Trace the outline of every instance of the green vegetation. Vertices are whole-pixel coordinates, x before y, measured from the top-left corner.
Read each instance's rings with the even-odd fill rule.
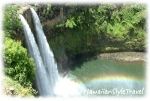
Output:
[[[19,10],[19,6],[15,5],[6,5],[4,11],[4,28],[5,36],[15,38],[19,33],[20,35],[21,29],[21,25],[20,20],[19,20],[17,11]]]
[[[52,47],[54,47],[54,52],[60,53],[56,51],[60,48],[56,47],[57,46],[61,46],[65,49],[69,56],[74,56],[79,54],[88,53],[98,53],[103,52],[124,51],[145,51],[145,46],[146,24],[146,10],[144,5],[131,4],[131,5],[127,4],[129,5],[111,5],[89,6],[84,6],[82,7],[74,6],[70,9],[76,9],[68,16],[66,13],[67,19],[68,20],[63,21],[55,26],[54,30],[53,32],[55,36],[53,38],[51,35],[52,31],[51,33],[46,33],[51,36],[49,40]],[[47,30],[49,29],[45,29],[45,31]]]
[[[30,86],[32,83],[33,79],[35,79],[34,72],[35,70],[33,60],[28,56],[27,49],[26,49],[21,46],[21,42],[17,42],[9,38],[5,38],[5,50],[4,48],[5,52],[5,58],[4,56],[5,67],[5,71],[6,75],[7,75],[13,79],[19,82],[21,85],[26,86]]]

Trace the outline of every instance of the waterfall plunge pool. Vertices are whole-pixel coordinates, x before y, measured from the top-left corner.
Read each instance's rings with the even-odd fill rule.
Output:
[[[68,73],[67,78],[63,79],[63,83],[59,83],[63,85],[63,86],[59,88],[59,90],[63,89],[65,90],[62,90],[67,92],[66,95],[69,94],[72,96],[140,96],[144,95],[145,85],[145,63],[141,61],[142,62],[127,62],[104,59],[98,58],[97,59],[93,59],[82,63],[83,64],[77,64],[74,70],[72,70]],[[62,94],[65,95],[65,93]],[[68,88],[68,93],[67,91]],[[64,82],[64,86],[63,84]]]

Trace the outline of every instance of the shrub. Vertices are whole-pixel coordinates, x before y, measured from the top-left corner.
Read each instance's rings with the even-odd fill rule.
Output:
[[[35,76],[34,75],[34,70],[35,72],[33,60],[28,56],[27,51],[26,49],[21,46],[21,42],[15,41],[9,38],[5,38],[5,43],[4,41],[5,46],[4,51],[5,49],[5,54],[4,58],[5,68],[4,70],[6,74],[7,75],[13,79],[18,81],[21,85],[26,86],[30,85],[33,80]]]

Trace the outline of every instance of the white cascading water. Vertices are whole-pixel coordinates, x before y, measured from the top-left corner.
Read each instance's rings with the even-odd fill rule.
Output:
[[[42,26],[40,22],[40,20],[37,14],[33,8],[30,8],[31,10],[32,15],[35,28],[36,32],[36,36],[34,37],[36,37],[40,52],[42,59],[48,75],[48,78],[50,82],[51,91],[53,92],[53,89],[55,85],[58,80],[59,76],[56,62],[55,61],[53,53],[49,46],[48,42],[42,28]]]
[[[42,59],[37,45],[34,38],[33,33],[32,33],[30,28],[27,22],[23,16],[21,14],[20,17],[24,30],[25,37],[28,47],[30,54],[34,60],[36,67],[36,79],[39,92],[41,96],[48,96],[54,94],[51,91],[52,88],[51,87],[49,84],[50,84],[48,79],[49,79],[44,65]]]

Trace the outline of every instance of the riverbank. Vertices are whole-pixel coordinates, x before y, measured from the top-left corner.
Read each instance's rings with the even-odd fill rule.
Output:
[[[117,60],[118,61],[133,62],[141,61],[145,62],[146,61],[146,57],[145,54],[147,53],[141,52],[116,52],[114,53],[103,53],[97,56],[97,58],[110,59]]]

